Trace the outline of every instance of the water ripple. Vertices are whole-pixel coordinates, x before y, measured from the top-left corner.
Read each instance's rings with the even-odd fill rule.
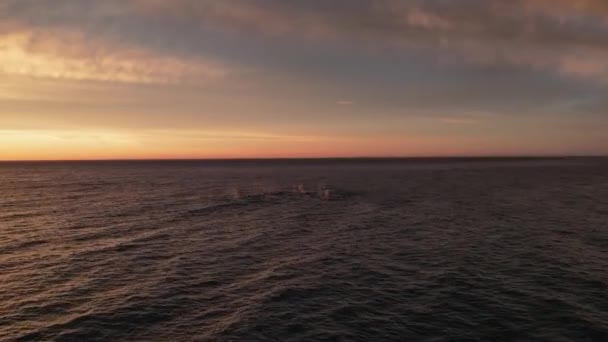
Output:
[[[350,164],[249,165],[171,164],[151,168],[145,163],[39,165],[33,170],[20,165],[0,167],[0,318],[0,340],[32,341],[47,340],[69,341],[148,340],[175,341],[314,341],[318,340],[369,341],[419,340],[424,341],[604,341],[608,340],[608,163],[602,159],[583,162],[449,162],[442,164],[368,162],[364,165]]]

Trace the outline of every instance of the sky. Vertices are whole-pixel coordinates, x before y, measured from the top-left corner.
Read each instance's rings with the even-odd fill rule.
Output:
[[[103,0],[0,0],[0,160],[84,159],[231,158],[413,156],[608,155],[608,0]]]

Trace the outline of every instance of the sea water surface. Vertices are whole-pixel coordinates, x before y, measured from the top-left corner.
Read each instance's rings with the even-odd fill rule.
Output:
[[[507,159],[194,161],[0,163],[0,341],[10,341],[408,341],[608,341],[608,159]]]

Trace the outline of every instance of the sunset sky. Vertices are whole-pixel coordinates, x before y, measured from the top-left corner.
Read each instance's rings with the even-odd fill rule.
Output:
[[[608,155],[608,0],[298,0],[0,0],[0,160],[43,159],[213,158],[268,157],[395,156],[558,155]]]

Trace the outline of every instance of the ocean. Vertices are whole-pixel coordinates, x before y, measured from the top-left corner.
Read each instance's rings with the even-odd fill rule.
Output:
[[[515,341],[608,341],[608,158],[511,159],[468,159],[394,159],[58,162],[0,163],[0,341]]]

